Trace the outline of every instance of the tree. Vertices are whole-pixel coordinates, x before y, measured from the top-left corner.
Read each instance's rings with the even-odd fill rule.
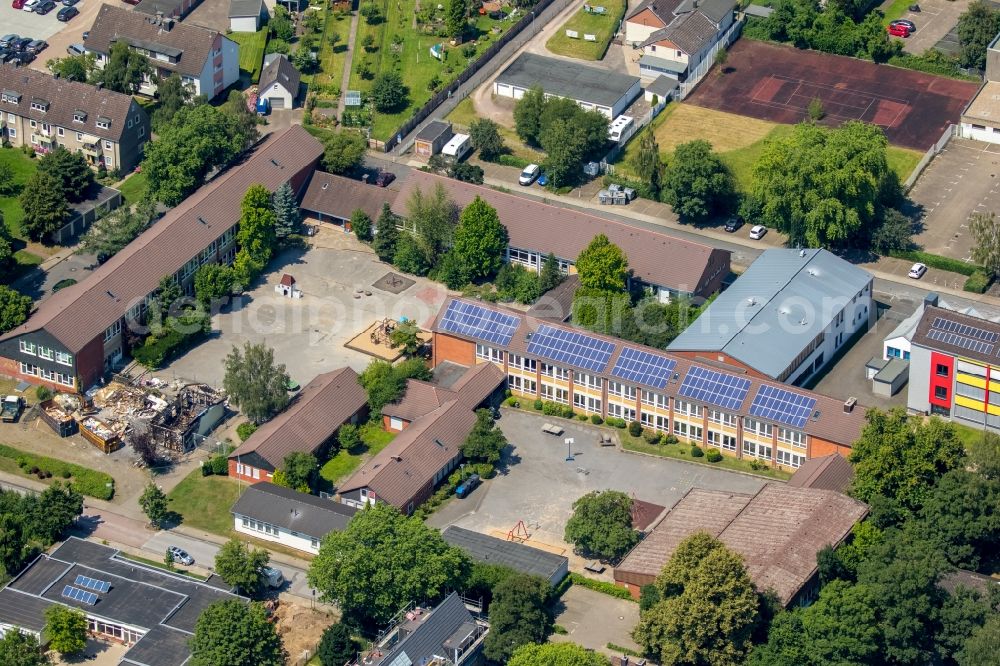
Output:
[[[154,74],[147,57],[129,47],[125,41],[119,40],[111,44],[108,60],[104,67],[94,71],[93,76],[95,83],[99,83],[109,90],[129,95],[137,94],[145,77]]]
[[[23,532],[26,537],[42,543],[51,543],[63,537],[66,531],[83,511],[83,499],[81,494],[66,484],[57,483],[50,486],[38,497],[38,501],[30,505],[26,510],[30,518],[23,524]]]
[[[469,124],[469,134],[472,145],[479,153],[479,157],[485,161],[496,161],[506,150],[505,142],[499,131],[499,125],[491,119],[476,119]]]
[[[118,208],[108,213],[93,223],[83,236],[81,240],[81,250],[86,253],[93,254],[103,259],[109,258],[117,253],[142,233],[153,218],[147,215],[150,209],[138,205],[135,211],[127,205]]]
[[[718,74],[721,75],[725,74],[727,70],[726,65],[728,58],[728,51],[724,47],[720,47],[714,58],[714,62],[718,69]]]
[[[271,256],[275,241],[275,215],[271,202],[271,194],[264,185],[256,184],[248,187],[241,204],[241,214],[237,237],[239,248],[233,267],[236,281],[243,286],[250,284],[264,269]]]
[[[400,74],[394,70],[389,70],[376,76],[369,91],[369,95],[377,111],[384,113],[392,113],[405,107],[408,100],[408,90],[404,83]]]
[[[419,520],[405,516],[393,506],[379,503],[355,514],[344,531],[329,533],[322,541],[318,555],[312,562],[308,572],[308,582],[321,593],[322,600],[338,604],[343,613],[376,623],[384,623],[400,610],[402,606],[413,600],[432,603],[452,589],[460,589],[469,572],[469,562],[461,551],[448,545],[436,530],[427,527]]]
[[[32,298],[21,294],[8,286],[0,285],[0,333],[4,333],[24,323],[27,319],[33,304]]]
[[[797,125],[790,136],[769,142],[753,168],[755,181],[750,197],[761,209],[753,216],[763,224],[788,234],[790,245],[802,244],[811,247],[836,246],[869,239],[886,206],[894,204],[899,195],[898,179],[889,167],[886,156],[887,142],[880,127],[851,120],[836,129],[828,129],[809,123]]]
[[[47,66],[53,75],[68,80],[86,83],[96,70],[96,55],[92,53],[86,53],[76,56],[68,56],[48,61]]]
[[[358,208],[353,211],[351,215],[350,222],[351,228],[357,238],[362,241],[367,242],[372,241],[372,220],[363,209]]]
[[[241,91],[233,89],[219,109],[223,116],[231,134],[233,143],[237,146],[237,154],[242,152],[257,142],[260,137],[258,126],[259,119],[255,112],[247,106],[246,99]]]
[[[159,528],[169,513],[167,496],[159,486],[152,482],[149,482],[139,499],[139,504],[152,526]]]
[[[19,202],[24,211],[24,216],[21,223],[22,227],[31,239],[35,241],[47,240],[65,224],[68,212],[68,206],[60,179],[54,175],[39,170],[30,176],[19,197]]]
[[[146,467],[155,467],[160,461],[160,455],[156,440],[152,435],[148,427],[143,429],[133,426],[128,438],[128,444]]]
[[[362,164],[367,147],[367,142],[364,136],[358,133],[349,131],[329,132],[323,140],[324,149],[323,160],[323,165],[326,170],[335,174],[341,174],[348,173]]]
[[[425,194],[421,189],[415,189],[407,201],[408,220],[415,228],[415,238],[424,261],[428,267],[436,264],[441,254],[452,241],[459,212],[458,206],[448,197],[447,190],[438,182],[430,194]]]
[[[576,550],[588,557],[595,556],[607,561],[616,561],[626,554],[639,540],[640,534],[633,529],[631,512],[633,503],[629,496],[619,491],[608,490],[599,492],[593,491],[577,499],[573,505],[573,514],[567,522],[565,529],[565,539],[574,545]]]
[[[858,441],[854,444],[850,460],[856,467],[851,492],[857,498],[868,503],[876,494],[893,499],[905,508],[915,510],[919,508],[936,482],[944,473],[958,465],[963,453],[962,446],[953,424],[934,417],[926,421],[908,416],[903,408],[895,408],[888,411],[871,410],[866,413],[866,424]]]
[[[925,538],[936,544],[952,565],[962,568],[976,570],[984,558],[988,559],[1000,550],[1000,480],[987,478],[964,469],[952,469],[941,477],[934,487],[930,489],[922,503],[914,529]]]
[[[991,5],[981,0],[977,0],[969,4],[968,9],[958,18],[957,29],[960,45],[959,62],[962,67],[983,70],[985,69],[987,47],[1000,30],[1000,13]]]
[[[461,43],[468,21],[469,8],[465,0],[448,0],[444,18],[444,29],[448,36]]]
[[[267,550],[255,548],[241,542],[235,537],[224,543],[216,554],[214,562],[216,572],[229,585],[235,588],[238,593],[254,596],[261,588],[265,580],[264,568],[269,564],[269,554]]]
[[[638,150],[633,160],[632,166],[637,177],[648,186],[651,198],[659,201],[663,187],[664,173],[664,166],[660,156],[660,150],[652,127],[648,127],[639,134]],[[724,53],[725,49],[720,49],[719,53]]]
[[[541,147],[546,153],[546,158],[542,163],[552,187],[560,187],[574,184],[579,177],[586,152],[586,146],[583,130],[574,120],[559,118],[544,126],[540,136]]]
[[[359,645],[353,636],[350,628],[342,622],[337,622],[324,630],[319,644],[317,648],[317,653],[321,666],[343,666],[357,658]]]
[[[273,349],[261,344],[253,344],[246,342],[242,350],[235,345],[225,360],[224,388],[231,402],[239,407],[248,419],[259,425],[283,409],[289,402],[287,387],[290,380],[284,365],[275,363]]]
[[[390,342],[393,348],[403,348],[403,353],[407,356],[414,356],[420,349],[423,345],[423,341],[419,337],[420,330],[415,321],[411,320],[407,320],[398,324],[390,334]]]
[[[62,655],[74,654],[83,650],[86,646],[87,630],[87,619],[83,612],[78,610],[57,604],[53,604],[45,610],[45,625],[44,634],[48,640],[49,647]]]
[[[279,475],[275,475],[274,483],[306,493],[310,492],[315,484],[319,466],[316,457],[309,453],[303,452],[292,452],[286,456],[280,469],[282,483],[278,482]]]
[[[289,183],[285,181],[275,192],[272,198],[272,204],[274,216],[274,229],[275,237],[280,240],[286,238],[297,230],[301,222],[300,211],[293,192]]]
[[[165,124],[170,123],[179,110],[185,106],[193,97],[193,89],[188,85],[184,84],[179,74],[175,72],[159,82],[156,93],[159,103],[153,113],[152,118],[153,125],[158,128]]]
[[[287,43],[294,38],[294,25],[289,12],[284,6],[278,5],[268,23],[271,34],[276,38]]]
[[[546,643],[544,644],[527,644],[515,649],[506,666],[609,666],[609,660],[602,655],[573,643]]]
[[[380,417],[383,406],[398,399],[403,393],[405,386],[406,378],[429,379],[429,372],[421,359],[411,359],[405,362],[394,366],[387,362],[379,360],[373,360],[359,377],[359,382],[365,389],[371,414],[376,418]]]
[[[370,25],[375,25],[381,22],[382,18],[380,10],[378,6],[375,2],[369,0],[361,4],[359,11],[359,14],[366,19],[366,23]]]
[[[886,209],[881,222],[872,233],[871,244],[871,249],[881,255],[887,255],[896,250],[904,251],[913,249],[914,245],[912,238],[913,230],[913,221],[900,211],[893,208]]]
[[[313,50],[302,44],[294,53],[292,57],[292,63],[296,69],[305,74],[311,74],[318,70],[319,66],[319,62],[317,57]]]
[[[232,268],[221,264],[210,263],[202,266],[195,272],[194,281],[195,298],[204,305],[208,306],[214,301],[226,298],[232,293],[235,277]]]
[[[603,234],[598,234],[579,255],[576,262],[576,266],[582,288],[606,292],[625,292],[629,272],[627,259],[621,249],[615,245]]]
[[[492,414],[489,409],[478,409],[476,413],[476,421],[470,433],[467,437],[461,448],[463,455],[470,460],[485,462],[494,465],[500,461],[503,450],[508,443],[502,431],[497,427]]]
[[[480,166],[466,162],[455,162],[450,164],[447,170],[447,175],[451,178],[461,181],[481,185],[484,180],[484,171]]]
[[[15,196],[20,191],[20,187],[16,181],[16,176],[10,164],[5,162],[0,164],[0,196],[5,197]]]
[[[955,663],[955,657],[961,650],[971,635],[984,624],[991,610],[978,591],[960,585],[944,600],[941,610],[941,627],[935,639],[939,656],[944,663]]]
[[[1000,273],[1000,220],[997,220],[995,213],[977,213],[971,215],[969,221],[969,229],[974,241],[972,252],[972,259],[984,267],[991,278],[996,278]]]
[[[643,615],[633,634],[636,641],[665,664],[711,664],[715,666],[729,666],[743,663],[750,646],[750,639],[758,610],[758,598],[740,556],[706,533],[699,531],[681,542],[656,582],[664,598]]]
[[[43,156],[38,165],[38,171],[51,174],[59,179],[63,193],[69,202],[78,202],[85,199],[90,188],[95,182],[94,173],[81,153],[74,153],[59,145],[59,147]]]
[[[678,145],[667,168],[663,186],[663,200],[670,204],[682,220],[698,224],[703,223],[714,214],[724,211],[733,198],[735,189],[732,177],[727,168],[712,150],[711,144],[702,139]]]
[[[238,600],[230,599],[211,604],[200,614],[196,623],[194,635],[190,640],[191,653],[190,666],[284,666],[287,655],[273,624],[268,619],[267,614],[262,605],[255,602],[248,605]]]
[[[530,145],[538,146],[540,142],[541,124],[541,115],[546,103],[543,89],[539,86],[532,86],[515,105],[514,114],[515,128],[518,135],[524,142]]]
[[[517,648],[533,643],[542,643],[548,634],[552,620],[547,605],[550,588],[548,582],[538,577],[517,573],[506,578],[499,582],[493,592],[493,598],[489,608],[490,631],[486,636],[483,653],[490,661],[506,664]]]
[[[553,253],[549,253],[543,263],[539,276],[539,289],[540,293],[544,293],[558,286],[563,281],[564,276],[560,268],[558,260]]]
[[[358,425],[347,423],[340,427],[338,431],[338,445],[340,450],[346,451],[350,452],[360,446],[363,442],[359,432]]]
[[[372,248],[381,261],[387,262],[391,261],[395,254],[396,245],[399,237],[398,217],[392,212],[389,203],[384,203],[377,224],[377,231],[372,243]]]
[[[37,638],[32,634],[22,632],[15,629],[6,631],[0,639],[0,663],[10,666],[48,666],[52,663],[42,651]]]
[[[459,221],[454,233],[453,250],[468,269],[470,277],[474,279],[480,278],[487,279],[496,273],[502,264],[509,239],[506,228],[500,221],[497,211],[484,200],[477,195],[474,200],[465,207],[459,217]]]
[[[1000,649],[1000,614],[994,614],[980,628],[976,629],[966,641],[962,649],[956,656],[957,663],[961,666],[979,666],[990,663],[995,659]]]

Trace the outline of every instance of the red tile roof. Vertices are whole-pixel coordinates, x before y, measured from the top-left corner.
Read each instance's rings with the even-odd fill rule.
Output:
[[[432,383],[413,379],[408,380],[405,393],[399,401],[384,406],[382,412],[386,416],[395,417],[408,421],[413,421],[437,409],[448,401],[457,400],[471,409],[479,405],[505,381],[504,373],[490,362],[471,367],[449,388],[443,388]]]

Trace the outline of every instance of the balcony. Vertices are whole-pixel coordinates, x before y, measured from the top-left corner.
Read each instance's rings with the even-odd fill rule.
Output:
[[[81,150],[85,153],[94,156],[101,154],[100,142],[94,142],[92,143],[83,143],[81,146]]]

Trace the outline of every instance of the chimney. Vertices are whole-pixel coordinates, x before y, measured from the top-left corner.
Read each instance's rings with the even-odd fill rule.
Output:
[[[843,408],[844,413],[852,413],[853,409],[857,403],[857,398],[852,396],[847,399],[844,403]]]
[[[369,178],[369,173],[368,175],[367,173],[362,175],[362,181],[364,184],[368,184]]]
[[[174,23],[174,18],[164,18],[162,23],[164,32],[170,32]]]
[[[937,307],[939,302],[939,295],[935,292],[928,292],[925,297],[923,302],[925,307],[928,306],[932,306]]]

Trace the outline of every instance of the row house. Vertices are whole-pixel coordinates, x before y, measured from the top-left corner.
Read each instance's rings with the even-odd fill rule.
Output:
[[[575,413],[624,419],[698,445],[712,447],[738,458],[753,457],[783,468],[795,469],[808,459],[833,453],[846,455],[863,428],[865,411],[852,400],[844,402],[810,391],[789,387],[748,373],[742,368],[701,358],[690,359],[509,310],[459,298],[446,300],[434,323],[434,365],[447,361],[458,363],[493,363],[507,375],[508,389],[515,395],[571,406]]]
[[[171,18],[128,10],[112,4],[104,4],[100,9],[84,42],[85,51],[95,54],[97,66],[102,68],[109,61],[112,44],[122,40],[133,50],[146,56],[153,70],[153,74],[144,78],[139,93],[154,96],[160,80],[177,73],[195,96],[202,95],[211,100],[239,80],[239,46],[222,33],[188,23],[180,23]]]
[[[298,195],[322,154],[322,145],[299,125],[271,136],[251,151],[244,161],[217,176],[168,213],[162,219],[82,281],[56,293],[41,302],[25,323],[0,337],[0,375],[49,385],[62,390],[83,390],[93,385],[127,355],[125,335],[129,327],[140,321],[163,276],[171,276],[189,291],[196,267],[211,262],[232,262],[236,252],[236,236],[242,199],[249,186],[260,183],[272,191],[287,182]]]
[[[25,68],[16,68],[10,65],[0,65],[0,138],[15,147],[29,146],[41,155],[61,146],[74,153],[81,153],[92,167],[103,165],[109,170],[131,171],[142,159],[144,145],[150,139],[150,120],[144,109],[130,96],[84,83],[55,77],[49,74]]]

